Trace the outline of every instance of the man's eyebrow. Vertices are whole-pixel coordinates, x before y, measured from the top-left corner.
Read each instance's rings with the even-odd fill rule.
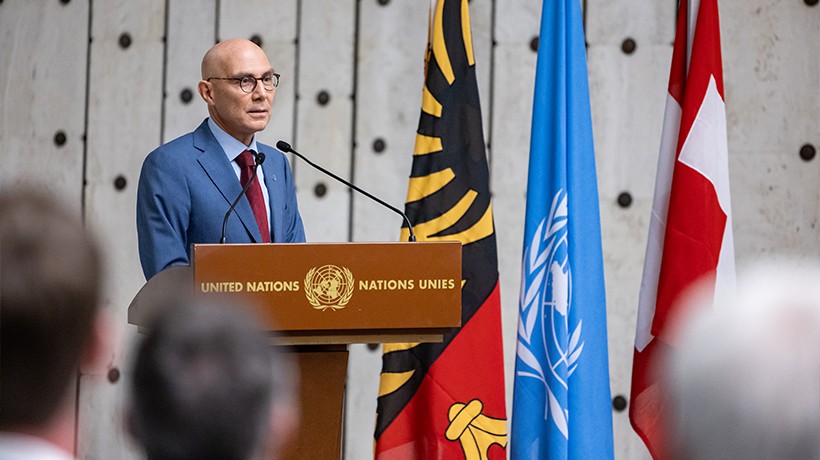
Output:
[[[235,75],[230,78],[239,78],[250,77],[255,78],[255,76],[251,73],[247,72]],[[268,70],[264,72],[263,72],[259,78],[261,78],[265,76],[272,75],[276,72],[272,69],[272,68]]]

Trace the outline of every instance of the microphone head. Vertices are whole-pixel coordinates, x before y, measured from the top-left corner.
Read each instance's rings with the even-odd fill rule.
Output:
[[[265,160],[266,157],[264,153],[260,152],[258,153],[257,153],[255,157],[256,163],[257,166],[261,165]]]
[[[281,150],[283,152],[287,153],[292,151],[292,148],[290,144],[282,140],[279,140],[276,144],[277,149]]]

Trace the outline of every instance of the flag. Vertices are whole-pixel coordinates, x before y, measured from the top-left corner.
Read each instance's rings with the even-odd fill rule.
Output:
[[[676,345],[673,337],[682,313],[674,301],[692,282],[707,276],[713,279],[714,294],[717,299],[733,289],[735,282],[734,255],[729,187],[726,122],[717,0],[684,1],[680,2],[648,240],[643,277],[641,285],[633,362],[630,419],[635,430],[644,441],[654,458],[663,458],[667,452],[664,446],[662,390],[658,385],[653,367],[658,355],[674,349]]]
[[[507,436],[497,251],[489,186],[489,171],[484,144],[467,0],[438,0],[431,8],[431,14],[421,112],[414,150],[405,209],[419,241],[453,240],[462,241],[462,327],[445,336],[443,343],[386,344],[383,349],[383,366],[380,381],[375,435],[377,459],[506,459]],[[408,240],[408,228],[402,228],[402,240]]]
[[[612,415],[607,353],[606,307],[598,200],[583,26],[579,0],[559,0],[543,2],[537,62],[528,177],[527,198],[510,448],[512,459],[613,459]]]

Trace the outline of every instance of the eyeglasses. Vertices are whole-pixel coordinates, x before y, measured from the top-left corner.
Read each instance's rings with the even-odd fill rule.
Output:
[[[261,81],[263,88],[267,91],[273,91],[278,86],[280,74],[274,72],[263,75],[262,77],[258,78],[252,76],[232,77],[210,77],[206,79],[206,81],[217,80],[230,80],[239,82],[241,90],[246,93],[251,93],[256,89],[258,81]]]

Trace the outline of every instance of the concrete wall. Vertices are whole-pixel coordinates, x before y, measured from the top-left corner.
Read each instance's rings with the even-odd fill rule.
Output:
[[[320,163],[395,205],[403,204],[420,104],[428,2],[413,0],[0,0],[0,188],[34,177],[62,195],[102,235],[109,255],[107,296],[121,339],[105,376],[82,375],[80,380],[78,452],[83,459],[139,458],[121,430],[131,343],[137,334],[125,321],[126,305],[144,282],[138,263],[134,222],[135,188],[142,159],[154,147],[194,128],[207,113],[196,92],[200,57],[218,37],[256,37],[282,76],[270,128],[259,137],[268,143],[285,138]],[[813,157],[820,140],[820,9],[815,0],[722,0],[721,13],[735,242],[738,265],[776,254],[820,255],[820,163]],[[635,316],[674,31],[676,0],[584,0],[592,107],[598,169],[607,291],[612,394],[628,398]],[[532,91],[540,10],[539,0],[472,0],[470,4],[485,132],[490,157],[501,274],[507,386],[511,394]],[[400,219],[297,162],[293,165],[309,241],[396,241]],[[361,345],[351,346],[345,451],[347,459],[371,458],[380,353]],[[616,459],[644,458],[647,454],[629,426],[626,411],[614,411]],[[628,206],[617,204],[622,193],[632,198]]]

